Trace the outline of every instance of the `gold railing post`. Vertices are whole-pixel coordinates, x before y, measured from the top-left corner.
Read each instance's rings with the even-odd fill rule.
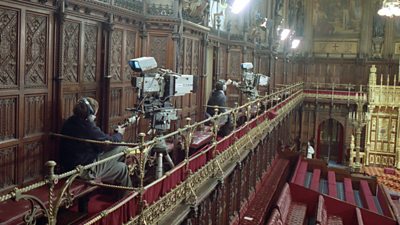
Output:
[[[143,198],[144,194],[144,179],[145,171],[144,173],[146,160],[144,154],[148,154],[146,153],[145,152],[146,149],[145,144],[145,133],[139,133],[140,143],[139,151],[140,151],[139,161],[140,165],[139,164],[140,180],[139,194],[140,192],[139,207],[140,211],[139,220],[140,224],[145,224],[145,217],[144,213],[145,203]]]
[[[56,216],[55,201],[55,197],[54,188],[55,186],[58,182],[58,180],[55,175],[54,170],[56,163],[55,161],[47,161],[45,165],[48,169],[48,174],[47,178],[49,182],[49,200],[48,219],[49,225],[56,225],[57,220]]]

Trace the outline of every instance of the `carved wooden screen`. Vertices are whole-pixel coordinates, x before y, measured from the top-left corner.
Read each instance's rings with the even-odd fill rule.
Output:
[[[242,54],[241,49],[230,49],[228,55],[228,70],[227,79],[230,79],[234,81],[240,81],[241,79],[241,70],[240,65],[242,62]],[[238,89],[232,85],[229,85],[227,91],[227,106],[229,107],[233,107],[235,102],[239,103],[240,105],[241,101],[240,93]]]
[[[31,7],[6,5],[9,3],[0,2],[0,190],[6,190],[15,186],[31,182],[41,177],[42,170],[44,162],[49,158],[49,153],[44,149],[49,149],[46,133],[52,125],[52,121],[48,117],[52,100],[51,92],[52,88],[51,78],[52,64],[52,40],[51,36],[53,32],[51,24],[53,18],[48,12]]]
[[[62,67],[60,70],[63,78],[62,83],[62,119],[64,120],[71,116],[73,107],[79,97],[92,97],[98,100],[101,108],[102,100],[101,102],[102,97],[100,84],[101,82],[100,72],[101,64],[100,54],[101,48],[101,32],[102,28],[100,23],[89,21],[83,19],[71,18],[67,17],[64,23],[62,32],[63,38],[63,43],[61,43],[63,51],[61,64],[58,66]]]
[[[197,79],[200,83],[200,76],[202,73],[202,50],[201,43],[199,39],[194,37],[184,37],[183,40],[184,45],[181,51],[182,55],[181,56],[181,62],[183,66],[183,74],[189,74],[193,75],[199,79]],[[197,109],[198,103],[198,95],[201,95],[201,89],[199,88],[198,92],[188,94],[182,97],[177,98],[176,102],[182,110],[181,114],[182,118],[189,117],[193,120],[195,120],[197,115],[195,115],[201,111]],[[198,86],[201,87],[201,84]]]
[[[133,108],[135,103],[137,94],[131,84],[131,77],[133,74],[131,69],[128,64],[129,59],[136,58],[138,54],[138,35],[137,31],[121,26],[116,26],[112,32],[111,37],[110,56],[110,68],[109,68],[111,79],[110,85],[109,106],[109,128],[114,128],[126,118],[127,118],[132,114],[125,108]],[[134,125],[127,128],[125,135],[125,140],[134,141],[136,137],[137,129]]]
[[[370,129],[369,138],[369,152],[368,156],[369,164],[383,166],[395,166],[396,152],[396,138],[398,126],[398,114],[397,110],[389,108],[382,108],[376,107],[371,117],[371,121],[369,124],[369,131]]]

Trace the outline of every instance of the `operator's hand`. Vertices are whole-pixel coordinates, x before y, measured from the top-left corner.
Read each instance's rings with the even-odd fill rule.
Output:
[[[125,127],[119,126],[115,129],[116,132],[122,134],[120,135],[124,135],[125,131]]]

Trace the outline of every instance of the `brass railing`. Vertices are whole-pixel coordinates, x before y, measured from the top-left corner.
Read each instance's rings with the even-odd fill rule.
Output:
[[[133,218],[128,224],[151,224],[156,222],[170,210],[183,202],[190,204],[195,204],[197,200],[194,190],[200,186],[204,181],[212,177],[221,177],[223,172],[222,168],[229,162],[237,159],[243,152],[248,151],[279,124],[304,98],[304,84],[298,83],[286,87],[273,93],[227,111],[202,121],[193,123],[188,119],[184,128],[179,129],[161,137],[156,137],[149,141],[145,141],[145,134],[140,134],[140,143],[121,143],[121,145],[130,146],[126,151],[96,162],[83,166],[79,166],[73,170],[59,174],[55,174],[54,170],[56,163],[52,161],[46,163],[48,174],[44,180],[22,188],[16,188],[7,194],[0,196],[0,203],[12,199],[16,201],[23,199],[28,200],[32,203],[32,207],[29,220],[34,220],[35,214],[33,205],[35,203],[39,205],[47,218],[50,225],[56,224],[57,213],[63,202],[72,203],[73,197],[69,190],[71,186],[84,171],[88,169],[115,158],[134,153],[141,153],[136,155],[138,164],[137,169],[140,179],[140,183],[135,192],[122,202],[125,202],[135,197],[139,198],[139,210],[140,214]],[[189,171],[189,165],[195,158],[205,154],[212,153],[213,158],[197,171],[191,174],[176,187],[168,192],[159,200],[151,205],[146,207],[143,197],[145,190],[149,188],[152,184],[144,185],[145,166],[149,156],[151,148],[158,142],[178,135],[182,137],[183,143],[183,149],[185,153],[185,160],[175,168],[168,172],[162,177],[154,182],[164,179],[170,174],[183,166]],[[217,153],[216,146],[231,136],[229,135],[217,141],[217,135],[219,128],[219,121],[222,117],[230,115],[234,118],[238,118],[238,113],[245,114],[248,122],[250,122],[250,115],[255,107],[257,114],[255,120],[263,113],[275,108],[278,113],[274,119],[270,120],[266,119],[254,128],[249,130],[246,135],[237,140],[225,150]],[[189,147],[192,141],[194,131],[204,127],[205,123],[212,124],[212,130],[213,138],[209,148],[193,157],[189,157]],[[45,186],[46,184],[49,188],[49,199],[47,207],[39,198],[26,193],[34,189]],[[86,223],[91,224],[99,220],[119,208],[123,203],[119,204],[103,212],[91,220]],[[57,183],[63,179],[67,180],[63,185],[60,193],[56,196],[54,189]],[[260,111],[262,105],[264,112]]]

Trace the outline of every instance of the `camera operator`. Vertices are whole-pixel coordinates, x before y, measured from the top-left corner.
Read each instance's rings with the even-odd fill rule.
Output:
[[[207,107],[206,111],[207,117],[212,117],[215,113],[215,109],[218,108],[218,114],[226,112],[226,104],[227,98],[224,91],[226,91],[226,86],[230,84],[233,81],[229,80],[227,82],[219,81],[216,82],[215,88],[211,94],[211,95],[207,103]],[[221,136],[225,136],[227,135],[232,131],[233,127],[232,125],[230,116],[227,116],[219,123],[222,124],[218,134]]]
[[[101,141],[107,141],[118,142],[122,141],[125,128],[119,126],[112,136],[104,133],[95,123],[95,119],[99,108],[99,104],[95,99],[88,97],[84,98],[81,98],[75,105],[73,109],[73,115],[67,119],[63,125],[61,133],[72,137]],[[113,155],[122,152],[126,147],[105,148],[102,146],[90,143],[64,138],[60,141],[60,151],[61,165],[68,171],[73,169],[78,165],[86,165]],[[98,179],[105,183],[114,184],[130,187],[132,187],[132,184],[127,165],[124,162],[124,157],[120,157],[105,162],[89,169],[85,171],[81,177],[84,179]]]

